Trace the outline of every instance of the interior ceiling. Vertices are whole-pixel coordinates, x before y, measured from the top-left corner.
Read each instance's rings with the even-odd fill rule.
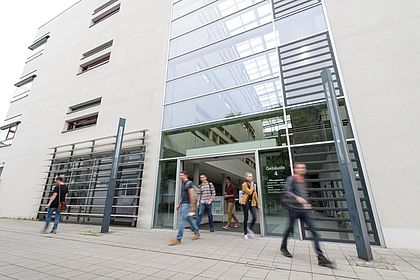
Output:
[[[237,184],[242,181],[245,172],[253,172],[255,175],[255,168],[253,168],[242,161],[241,158],[250,158],[254,159],[253,155],[245,156],[237,157],[239,156],[225,157],[217,157],[205,159],[200,159],[188,160],[184,162],[184,169],[190,173],[190,179],[193,179],[193,174],[194,164],[199,164],[199,174],[206,174],[209,180],[210,181],[216,184],[222,184],[223,174],[226,176],[230,176],[235,184]]]

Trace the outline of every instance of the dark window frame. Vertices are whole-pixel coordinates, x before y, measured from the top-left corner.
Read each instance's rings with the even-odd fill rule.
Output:
[[[98,13],[111,5],[120,0],[111,0],[107,2],[95,9],[92,15],[94,15]]]
[[[33,44],[32,44],[27,48],[33,51],[34,50],[43,45],[47,42],[50,37],[49,33],[48,33],[44,35],[34,41]]]
[[[84,110],[94,107],[98,106],[100,105],[102,101],[102,97],[98,97],[98,98],[93,99],[74,105],[73,105],[69,107],[69,112],[66,114],[70,114]]]
[[[116,14],[120,11],[121,3],[117,4],[119,5],[116,5],[104,12],[95,17],[91,20],[91,24],[90,27],[94,26],[108,18]]]
[[[68,120],[66,122],[65,132],[69,132],[85,128],[94,126],[96,125],[98,120],[99,112],[96,112],[96,113],[77,118],[76,119]]]
[[[81,65],[80,66],[80,70],[78,74],[81,74],[87,72],[105,64],[109,62],[110,61],[111,53],[112,52],[109,52],[96,58],[92,60]]]

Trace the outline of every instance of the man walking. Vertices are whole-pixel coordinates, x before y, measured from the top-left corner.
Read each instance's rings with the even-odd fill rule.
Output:
[[[224,197],[227,204],[227,208],[228,216],[227,224],[222,228],[227,230],[231,228],[231,224],[232,218],[234,219],[235,223],[234,227],[237,228],[239,227],[239,221],[235,214],[234,213],[235,199],[236,189],[234,185],[233,186],[231,177],[227,176],[225,179],[226,183],[225,193]]]
[[[335,265],[324,256],[319,243],[319,235],[315,230],[315,226],[310,211],[312,207],[308,200],[308,195],[306,187],[306,183],[304,177],[307,171],[305,163],[294,163],[294,176],[289,176],[287,179],[287,183],[283,199],[289,208],[289,221],[288,226],[284,234],[281,249],[282,254],[287,257],[292,258],[292,254],[287,250],[287,241],[293,229],[294,224],[297,219],[299,219],[307,225],[313,236],[315,248],[315,250],[318,256],[318,263],[320,266],[331,267],[331,269]]]
[[[185,226],[185,221],[187,218],[192,230],[193,230],[195,234],[191,240],[196,240],[200,238],[199,230],[193,218],[193,214],[194,214],[196,210],[195,191],[192,183],[188,177],[188,172],[184,171],[180,172],[181,186],[181,194],[180,201],[176,208],[179,212],[178,225],[178,231],[176,239],[171,240],[169,245],[172,246],[176,245],[180,245],[182,240]]]
[[[65,202],[68,191],[67,187],[64,183],[64,176],[61,175],[56,178],[55,183],[53,190],[53,194],[52,194],[46,207],[48,209],[44,227],[42,232],[46,234],[50,223],[52,214],[55,212],[55,216],[54,223],[51,233],[56,234],[61,217],[60,209],[59,208],[59,204]]]
[[[205,209],[206,211],[207,209],[208,221],[210,232],[214,232],[213,221],[212,208],[212,204],[214,199],[216,195],[216,193],[214,185],[210,182],[208,182],[208,179],[206,175],[200,175],[200,179],[201,183],[199,187],[198,195],[199,197],[198,204],[199,202],[199,209],[197,219],[197,227],[200,228],[202,217],[204,213]]]

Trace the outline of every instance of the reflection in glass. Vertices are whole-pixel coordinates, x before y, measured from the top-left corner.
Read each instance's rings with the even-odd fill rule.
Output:
[[[227,37],[235,35],[259,26],[266,23],[270,22],[272,17],[271,7],[268,1],[264,1],[261,5],[254,6],[245,10],[222,19],[218,21],[171,40],[170,43],[169,57],[173,57],[218,41]]]
[[[184,33],[218,19],[232,14],[238,11],[265,0],[220,0],[208,5],[207,5],[191,13],[187,16],[181,17],[173,21],[171,27],[171,37],[174,37]]]
[[[275,26],[279,42],[277,43],[280,45],[318,33],[327,30],[327,27],[322,7],[323,6],[319,5],[312,8],[295,14],[276,21]]]
[[[159,180],[157,188],[157,192],[155,204],[154,227],[157,228],[173,228],[174,216],[175,198],[176,180],[177,176],[176,172],[177,166],[177,161],[166,161],[160,163],[159,172]]]
[[[282,106],[281,91],[281,87],[279,79],[273,79],[235,89],[209,95],[202,97],[176,103],[165,106],[164,113],[164,129],[189,125],[218,120],[229,118],[236,116],[261,112],[281,107]]]
[[[263,203],[265,218],[265,227],[267,235],[281,235],[285,230],[288,219],[288,210],[280,205],[280,192],[283,191],[285,186],[287,177],[291,174],[289,156],[287,150],[279,150],[281,151],[269,152],[260,154],[261,176],[262,181],[261,181],[263,193],[262,199]],[[295,235],[298,235],[298,230],[296,224]]]
[[[325,102],[300,106],[287,109],[286,113],[290,118],[289,130],[290,144],[298,144],[318,142],[334,140],[329,119],[327,108]],[[353,135],[348,114],[346,109],[344,100],[339,100],[339,110],[346,138],[353,138]]]
[[[271,24],[267,24],[259,28],[251,30],[209,46],[168,61],[168,79],[169,79],[213,66],[239,58],[248,56],[271,48],[275,47],[275,38],[272,25]]]
[[[185,156],[195,149],[200,149],[208,147],[218,146],[225,151],[232,151],[235,145],[237,150],[239,144],[244,150],[252,144],[257,142],[265,147],[286,146],[286,129],[282,111],[276,111],[264,115],[264,117],[247,117],[231,120],[227,120],[216,124],[191,127],[187,129],[164,133],[163,138],[163,157],[168,158],[181,156]]]
[[[183,0],[177,2],[173,5],[172,14],[172,18],[174,19],[198,9],[210,3],[218,1],[216,0]]]
[[[185,77],[167,82],[166,99],[166,103],[178,100],[192,97],[225,89],[273,77],[279,74],[279,68],[277,56],[274,50],[265,52],[214,68]]]

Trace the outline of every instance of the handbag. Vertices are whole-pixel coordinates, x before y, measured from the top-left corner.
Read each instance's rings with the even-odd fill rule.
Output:
[[[61,186],[57,186],[59,187],[58,202],[58,206],[57,209],[60,213],[62,210],[66,210],[67,209],[67,205],[66,201],[61,202],[60,199],[61,201]]]

